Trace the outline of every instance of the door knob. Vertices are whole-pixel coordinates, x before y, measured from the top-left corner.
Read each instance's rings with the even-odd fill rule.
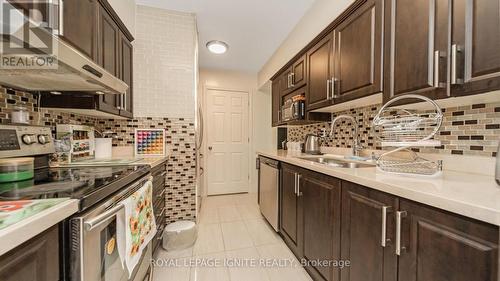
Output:
[[[210,146],[207,148],[211,151],[213,148],[214,147]]]

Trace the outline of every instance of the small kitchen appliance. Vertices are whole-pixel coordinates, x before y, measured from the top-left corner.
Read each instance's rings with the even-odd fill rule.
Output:
[[[322,154],[320,151],[320,137],[314,134],[308,134],[307,136],[306,134],[306,139],[304,151],[307,154],[317,155],[321,155]]]
[[[305,96],[301,95],[296,95],[286,100],[281,108],[282,116],[282,121],[286,121],[303,120],[305,117]]]

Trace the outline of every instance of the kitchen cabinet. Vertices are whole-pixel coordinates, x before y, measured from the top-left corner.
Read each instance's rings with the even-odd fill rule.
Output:
[[[60,280],[59,275],[59,230],[57,225],[56,225],[12,250],[0,257],[0,280],[5,281],[34,280],[32,281],[53,281]]]
[[[287,245],[298,258],[308,262],[306,269],[314,280],[369,281],[437,281],[441,280],[466,281],[473,280],[498,281],[499,257],[499,227],[488,224],[363,186],[288,164],[282,163],[280,219],[281,223],[280,233]],[[314,262],[323,260],[334,261],[348,261],[349,265],[342,268],[331,266],[315,266]]]
[[[397,281],[397,257],[394,253],[394,235],[395,231],[393,218],[398,206],[398,201],[396,197],[348,182],[342,182],[342,199],[341,254],[342,260],[350,260],[350,266],[346,267],[341,270],[341,281]]]
[[[299,196],[303,197],[303,256],[306,261],[310,261],[310,266],[306,267],[307,271],[317,280],[337,281],[340,277],[339,267],[319,265],[313,261],[323,261],[328,262],[340,260],[341,198],[341,184],[340,180],[321,174],[310,171],[303,171],[301,175],[300,185],[298,189]]]
[[[98,22],[97,20],[99,4],[94,0],[60,0],[64,1],[63,10],[62,28],[59,28],[59,37],[63,39],[77,49],[82,53],[97,63],[98,57],[98,53],[97,34]]]
[[[281,123],[281,105],[282,101],[281,96],[281,78],[280,80],[279,78],[272,81],[272,126],[279,126]]]
[[[283,95],[287,94],[296,90],[300,88],[305,85],[307,80],[306,77],[306,57],[302,56],[294,62],[285,70],[281,74],[278,79],[280,80],[280,85],[281,85],[280,89]]]
[[[119,65],[120,57],[120,31],[118,26],[107,12],[103,6],[100,6],[99,11],[99,25],[98,42],[100,53],[99,51],[98,63],[106,70],[115,76],[120,78],[120,63]],[[100,100],[100,105],[106,112],[119,115],[121,97],[113,94],[104,94]]]
[[[44,92],[41,106],[51,108],[82,109],[89,115],[112,117],[117,116],[128,118],[133,118],[133,55],[132,36],[125,27],[107,1],[103,0],[64,0],[63,11],[63,28],[61,38],[92,59],[110,73],[125,82],[130,87],[124,95],[105,94],[101,95],[73,92],[71,96],[63,95],[53,95]]]
[[[500,0],[473,0],[471,1],[461,0],[452,1],[452,17],[451,21],[452,27],[450,52],[451,84],[451,96],[460,96],[486,92],[494,90],[500,89],[500,45]]]
[[[120,52],[119,50],[120,58],[120,79],[126,83],[129,87],[124,95],[118,96],[119,100],[118,102],[120,110],[120,116],[131,118],[133,117],[133,48],[131,43],[125,35],[121,34],[120,39]]]
[[[331,105],[334,94],[332,91],[335,87],[334,74],[334,43],[335,33],[333,32],[325,37],[309,50],[306,55],[308,63],[307,70],[308,83],[307,84],[309,91],[306,100],[307,101],[306,106],[308,111]]]
[[[447,74],[449,15],[449,0],[424,1],[399,0],[397,1],[386,1],[385,16],[385,54],[386,62],[384,71],[385,80],[384,102],[396,96],[411,93],[417,93],[433,99],[447,98],[447,85],[449,81]]]
[[[469,219],[404,199],[400,199],[399,214],[401,225],[401,252],[399,260],[398,280],[413,281],[442,280],[452,280],[456,281],[477,280],[493,281],[498,279],[499,256],[498,251],[499,235],[497,227]]]
[[[280,200],[281,201],[280,210],[280,232],[285,242],[294,254],[299,258],[303,256],[303,213],[302,198],[297,190],[301,183],[301,169],[292,165],[282,164],[282,170]]]
[[[334,83],[332,93],[335,97],[334,103],[340,103],[382,92],[383,79],[382,76],[382,45],[383,23],[382,19],[383,11],[383,0],[367,0],[350,15],[335,28],[335,57]]]

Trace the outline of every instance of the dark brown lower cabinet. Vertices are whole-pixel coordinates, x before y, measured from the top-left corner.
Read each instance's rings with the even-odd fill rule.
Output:
[[[302,170],[300,168],[286,164],[282,164],[281,200],[280,217],[281,222],[280,227],[280,233],[287,245],[295,255],[300,259],[303,255],[303,214],[302,197],[297,192],[298,185],[300,185],[299,180],[299,176]]]
[[[0,257],[0,280],[5,281],[55,281],[59,280],[59,233],[58,226],[56,225]],[[6,244],[6,241],[1,242]]]
[[[344,281],[499,281],[499,227],[471,219],[359,185],[288,164],[282,163],[280,223],[280,233],[287,245],[298,258],[307,263],[305,267],[313,280]],[[349,262],[348,266],[343,267],[334,266],[337,261]],[[331,261],[330,266],[318,262]]]
[[[315,280],[337,281],[340,277],[340,273],[339,268],[327,264],[340,259],[340,242],[341,200],[341,184],[340,180],[321,174],[309,171],[304,171],[301,175],[301,179],[298,189],[299,196],[303,197],[304,229],[303,255],[307,264],[306,269]]]
[[[342,201],[341,252],[342,260],[350,261],[350,266],[346,267],[341,270],[341,281],[395,281],[397,277],[397,257],[394,251],[394,223],[393,216],[394,212],[397,208],[397,198],[393,196],[348,182],[342,182]],[[383,232],[385,235],[385,247],[383,244]],[[385,228],[383,227],[385,217]]]
[[[399,258],[399,280],[410,281],[493,281],[498,280],[499,255],[498,251],[499,237],[498,227],[459,216],[407,200],[400,199],[400,211],[403,215],[401,220],[402,230],[402,237],[401,244],[403,249]]]

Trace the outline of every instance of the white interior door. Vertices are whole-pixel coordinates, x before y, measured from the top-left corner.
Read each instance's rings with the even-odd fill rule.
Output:
[[[248,128],[249,124],[248,117],[248,93],[231,91],[215,90],[207,90],[206,102],[207,108],[206,129],[207,147],[207,160],[208,166],[204,168],[207,174],[208,186],[207,190],[208,195],[226,194],[248,192],[249,184],[249,149]]]

